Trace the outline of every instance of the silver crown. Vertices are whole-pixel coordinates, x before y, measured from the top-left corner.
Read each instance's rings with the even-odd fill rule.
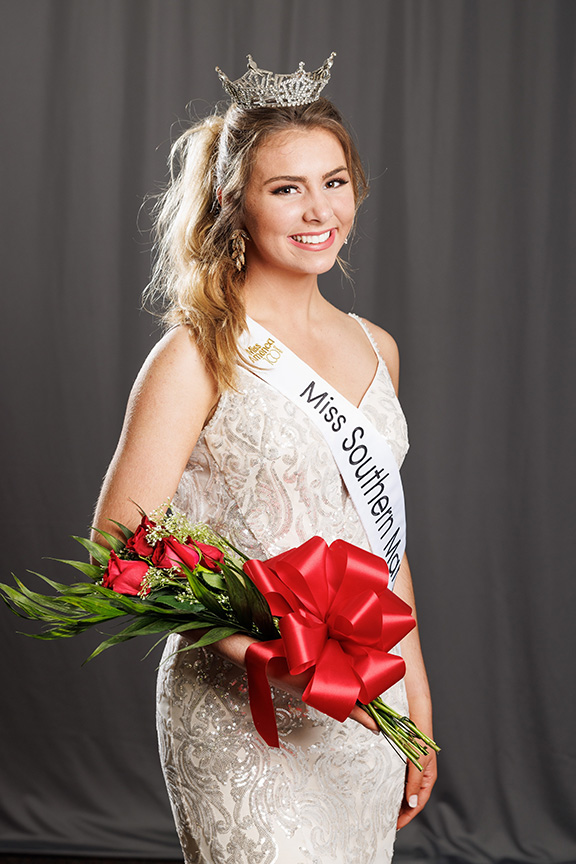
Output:
[[[291,106],[301,106],[315,102],[330,78],[330,72],[336,52],[333,52],[320,68],[312,72],[306,72],[302,60],[297,71],[289,74],[276,73],[258,68],[251,55],[247,55],[248,63],[248,71],[239,79],[232,81],[216,66],[216,70],[224,88],[235,102],[244,108]]]

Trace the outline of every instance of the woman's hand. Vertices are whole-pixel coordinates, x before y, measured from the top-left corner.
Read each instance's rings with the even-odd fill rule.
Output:
[[[371,731],[375,734],[380,734],[379,729],[374,719],[357,703],[350,714],[350,719],[352,719]]]
[[[278,687],[295,696],[301,700],[304,691],[312,676],[312,672],[307,672],[297,675],[292,675],[287,672],[279,676],[270,677],[269,679],[272,686]],[[376,734],[380,734],[377,725],[373,718],[358,704],[356,704],[348,717]]]
[[[421,757],[419,761],[423,768],[421,773],[412,763],[408,763],[404,798],[400,810],[397,825],[398,830],[406,825],[423,809],[429,798],[437,776],[436,751],[430,750],[427,755]]]
[[[433,739],[432,710],[429,687],[421,651],[418,631],[418,627],[409,633],[401,643],[402,655],[406,663],[406,673],[405,680],[410,716],[414,723],[428,736]],[[419,760],[423,768],[422,773],[410,762],[407,768],[405,792],[397,824],[398,830],[406,825],[423,809],[429,798],[437,776],[437,763],[435,751],[429,750],[428,754]],[[416,613],[412,583],[408,562],[405,555],[402,563],[396,586],[396,593],[411,606],[415,619]]]
[[[245,634],[238,633],[227,637],[207,647],[240,668],[246,669],[245,655],[249,645],[258,640]],[[269,683],[273,686],[283,690],[301,700],[304,691],[311,678],[311,672],[307,672],[294,676],[287,671],[285,673],[269,675]],[[378,728],[373,718],[357,703],[349,716],[361,725],[377,734]],[[191,630],[181,634],[190,644],[194,644],[207,630]]]

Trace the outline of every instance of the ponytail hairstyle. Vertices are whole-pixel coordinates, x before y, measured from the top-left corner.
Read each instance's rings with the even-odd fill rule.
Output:
[[[235,387],[238,362],[242,361],[237,342],[247,325],[243,297],[244,271],[238,271],[232,258],[231,234],[244,226],[245,194],[258,148],[274,134],[299,129],[323,129],[334,134],[344,151],[357,207],[368,193],[367,182],[356,147],[337,110],[325,97],[305,106],[243,109],[233,102],[223,116],[213,115],[192,126],[175,141],[170,154],[170,183],[154,207],[155,258],[151,281],[145,292],[146,298],[161,300],[164,308],[163,317],[167,325],[183,324],[187,325],[220,392]]]

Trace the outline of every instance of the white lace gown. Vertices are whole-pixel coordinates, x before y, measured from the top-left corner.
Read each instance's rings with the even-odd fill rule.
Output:
[[[337,722],[279,690],[273,691],[281,749],[268,747],[253,728],[244,672],[206,649],[175,654],[180,637],[172,636],[168,641],[158,679],[157,717],[161,761],[186,864],[384,864],[391,861],[397,816],[403,792],[405,764],[385,740],[352,721]],[[226,392],[196,445],[180,483],[174,503],[194,520],[208,523],[251,557],[264,559],[298,545],[317,534],[329,543],[339,538],[369,549],[368,541],[325,441],[299,408],[248,370],[240,370],[239,392]],[[400,465],[408,448],[406,424],[385,364],[379,357],[378,370],[359,407],[386,438]],[[400,681],[385,694],[386,702],[406,714],[405,686]]]

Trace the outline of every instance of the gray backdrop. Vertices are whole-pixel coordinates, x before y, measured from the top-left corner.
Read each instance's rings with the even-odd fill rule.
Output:
[[[144,196],[163,182],[169,142],[190,99],[198,115],[222,95],[213,66],[237,78],[250,51],[262,67],[289,72],[301,58],[313,69],[334,49],[338,54],[328,91],[355,129],[373,184],[352,252],[355,290],[333,273],[323,282],[331,299],[376,321],[396,335],[403,359],[401,391],[413,443],[404,471],[409,511],[409,545],[420,609],[422,636],[435,700],[437,737],[444,747],[436,791],[427,811],[398,837],[399,861],[500,862],[576,862],[575,743],[573,714],[574,588],[574,314],[576,3],[567,0],[243,0],[2,0],[0,36],[2,75],[2,331],[3,579],[31,568],[62,577],[62,571],[41,556],[71,557],[76,550],[68,535],[86,531],[102,477],[115,445],[130,384],[158,334],[154,319],[138,309],[150,267],[146,217],[137,218]],[[15,634],[19,622],[5,610],[0,616],[2,634],[0,771],[0,851],[179,857],[156,753],[153,726],[155,658],[140,662],[145,645],[130,643],[81,668],[96,635],[61,644],[36,642]]]

